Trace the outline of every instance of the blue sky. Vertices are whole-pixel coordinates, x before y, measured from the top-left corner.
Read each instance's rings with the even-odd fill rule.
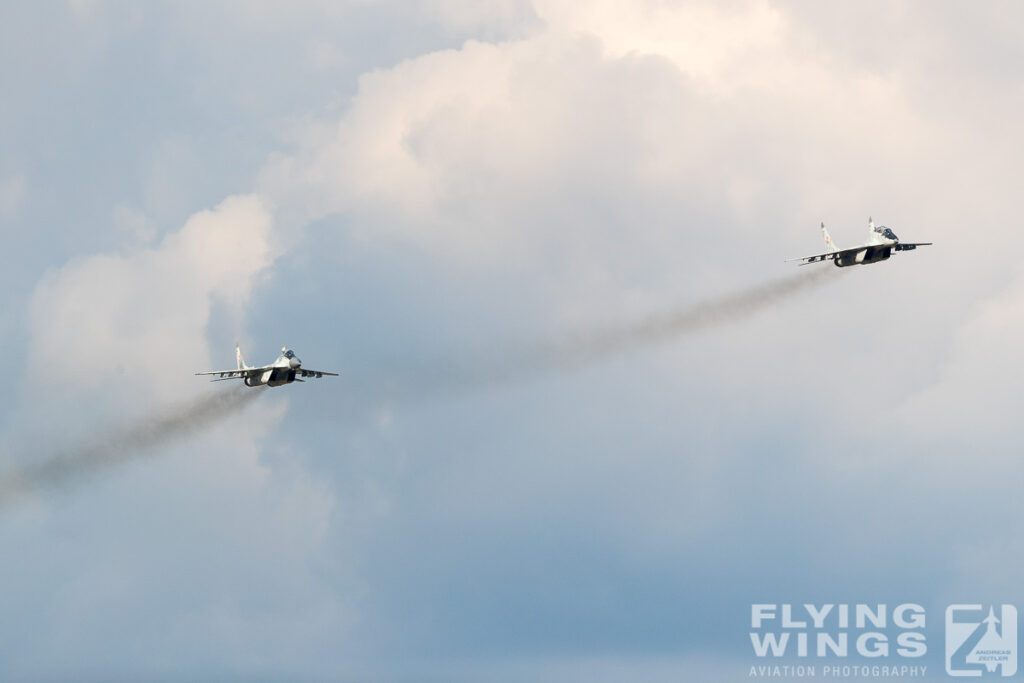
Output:
[[[1017,5],[907,2],[872,8],[855,3],[519,1],[321,2],[124,3],[86,1],[7,4],[0,11],[0,232],[6,244],[0,331],[9,366],[0,412],[0,468],[14,469],[222,389],[191,374],[230,365],[236,340],[251,364],[270,361],[285,342],[311,367],[340,371],[341,377],[266,391],[241,414],[0,510],[0,678],[414,680],[742,680],[753,662],[747,631],[751,602],[918,602],[929,610],[929,670],[942,673],[940,615],[951,601],[1022,603],[1017,402],[1024,280],[1017,258],[1021,15]],[[841,247],[862,239],[869,214],[908,241],[934,241],[936,246],[848,273],[731,322],[589,362],[519,374],[513,361],[525,350],[707,301],[794,273],[785,258],[816,252],[823,219]]]

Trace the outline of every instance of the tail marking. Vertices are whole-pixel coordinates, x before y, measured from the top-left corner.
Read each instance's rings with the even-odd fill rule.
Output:
[[[826,253],[830,254],[834,253],[838,250],[834,243],[823,222],[822,221],[821,228],[826,246]]]

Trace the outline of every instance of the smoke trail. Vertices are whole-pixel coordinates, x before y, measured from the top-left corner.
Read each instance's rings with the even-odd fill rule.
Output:
[[[250,389],[239,387],[229,391],[221,391],[184,403],[164,408],[111,431],[88,438],[85,444],[64,449],[35,461],[17,466],[0,476],[0,507],[16,502],[35,491],[73,484],[97,471],[144,455],[150,450],[179,438],[196,433],[243,409],[262,393],[262,389]]]
[[[536,364],[539,368],[578,365],[623,352],[664,342],[684,335],[746,318],[806,289],[822,285],[838,272],[831,268],[822,268],[772,281],[731,294],[652,316],[637,322],[599,328],[575,334],[553,345],[535,350],[526,360],[525,370]]]
[[[414,374],[409,383],[391,381],[384,399],[417,402],[442,394],[459,393],[549,373],[570,370],[619,354],[662,343],[709,328],[735,322],[751,316],[803,291],[821,286],[838,275],[835,268],[820,268],[777,279],[726,295],[671,310],[636,321],[618,323],[579,331],[551,341],[492,348],[488,353],[430,364]]]

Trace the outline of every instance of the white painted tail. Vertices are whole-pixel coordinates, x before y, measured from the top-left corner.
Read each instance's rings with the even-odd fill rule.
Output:
[[[822,221],[821,228],[826,246],[826,253],[829,254],[834,253],[838,250],[833,241],[823,222]]]
[[[237,369],[246,369],[247,367],[244,361],[240,347],[237,343],[236,346],[236,351]]]

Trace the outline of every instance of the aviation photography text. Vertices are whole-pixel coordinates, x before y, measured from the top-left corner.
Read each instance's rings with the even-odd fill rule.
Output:
[[[903,603],[890,607],[885,604],[817,604],[761,603],[751,605],[750,640],[756,662],[750,666],[748,674],[750,678],[920,678],[926,676],[928,667],[920,661],[928,652],[926,632],[927,616],[924,606],[914,603]]]

